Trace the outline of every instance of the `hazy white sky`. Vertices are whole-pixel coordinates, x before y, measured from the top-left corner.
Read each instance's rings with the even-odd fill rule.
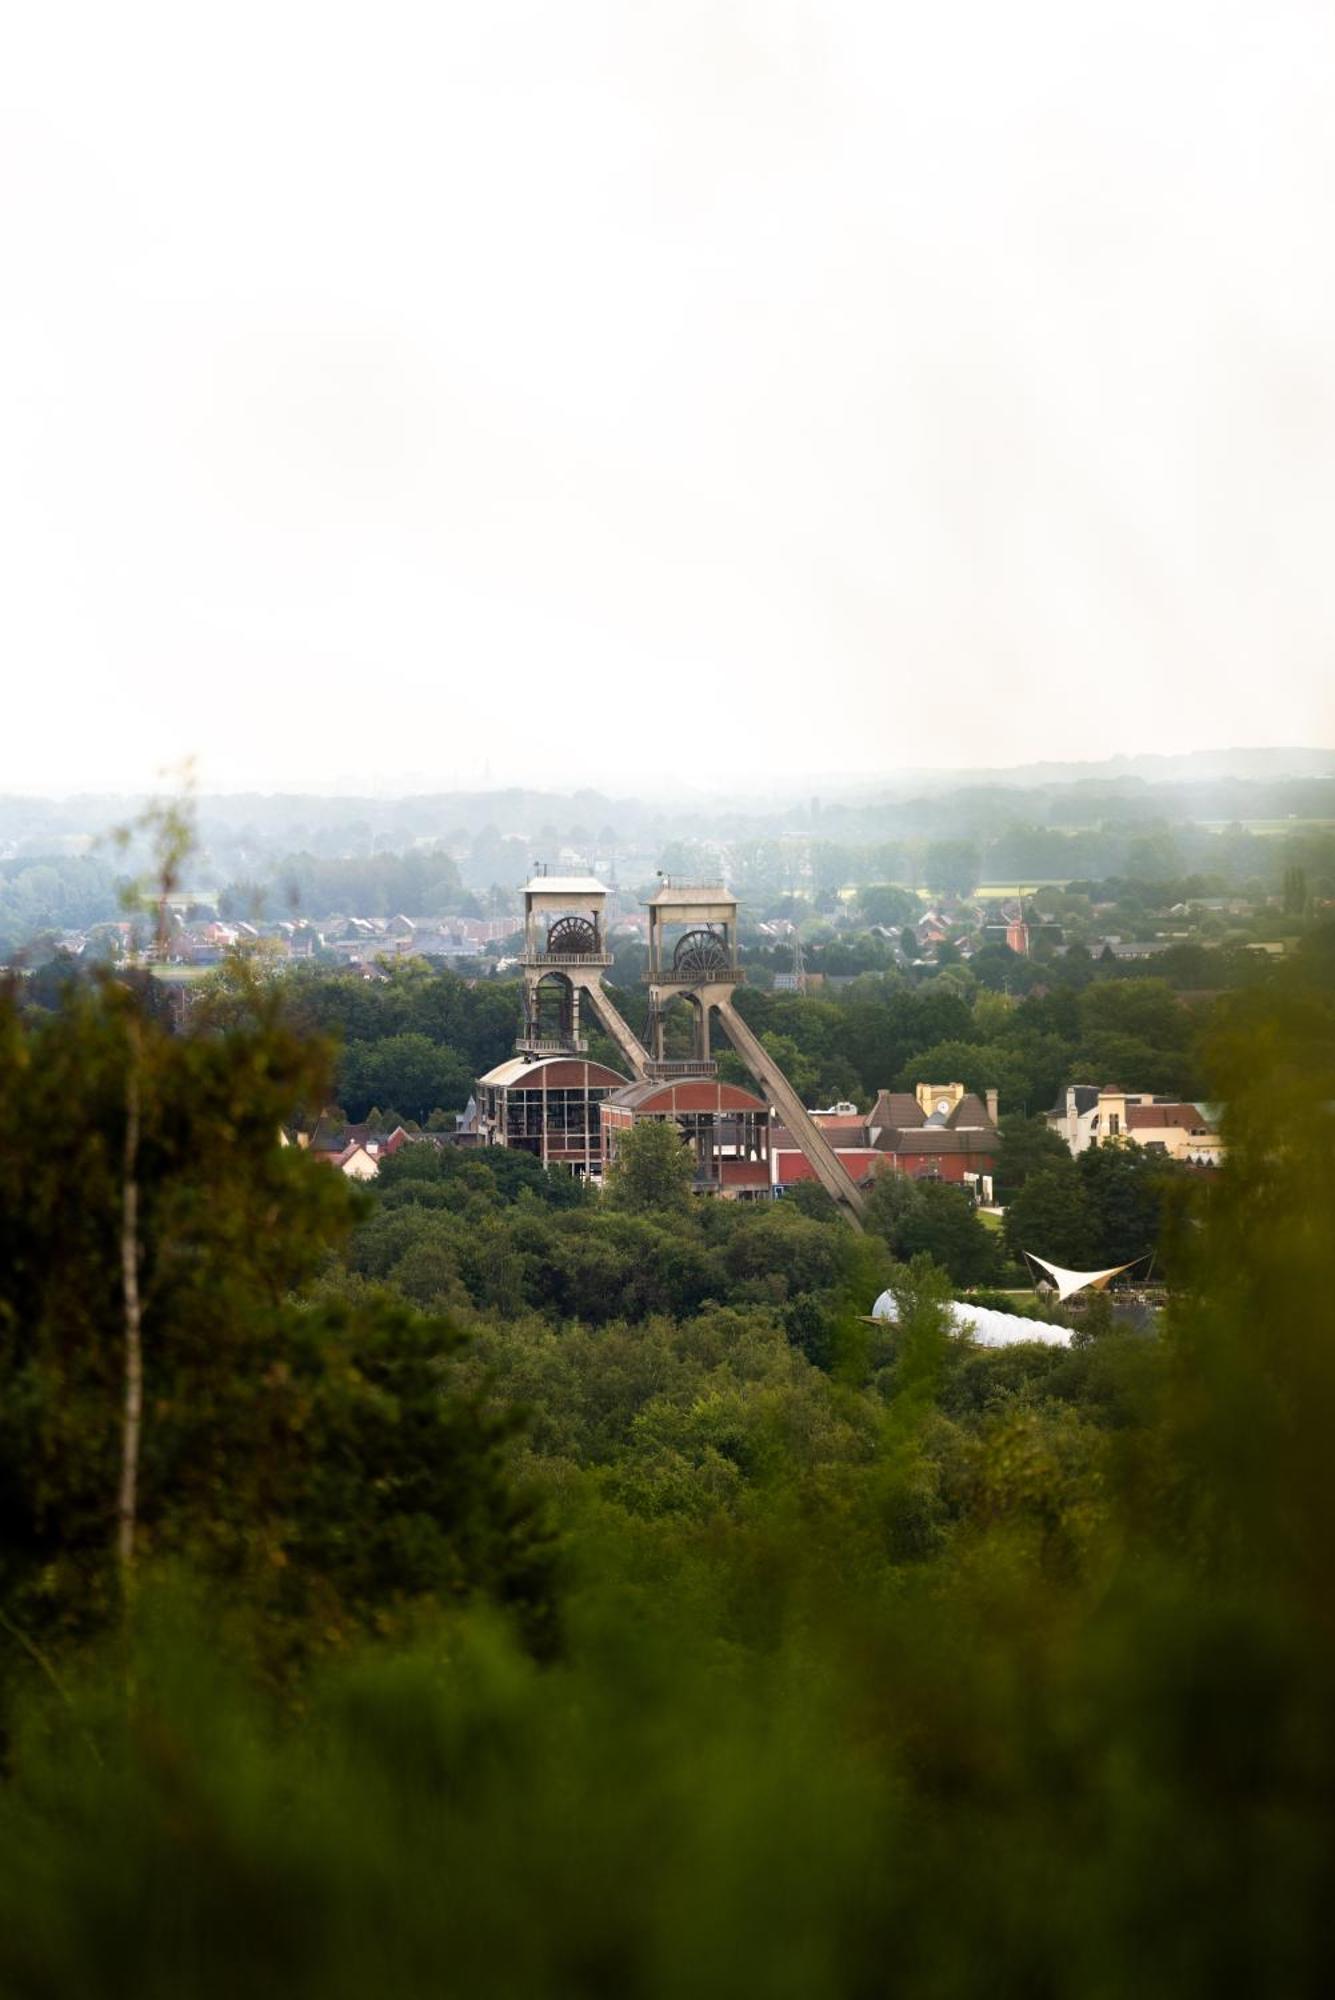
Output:
[[[1335,10],[1328,0],[1013,0],[906,6],[866,0],[437,0],[435,5],[42,3],[5,9],[0,34],[0,787],[121,786],[193,751],[206,784],[316,785],[332,777],[596,781],[630,792],[640,769],[760,775],[1335,739],[1330,665],[1335,631]]]

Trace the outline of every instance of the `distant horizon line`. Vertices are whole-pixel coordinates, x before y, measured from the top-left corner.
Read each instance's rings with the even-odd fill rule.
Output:
[[[975,763],[898,765],[878,770],[775,770],[767,777],[738,781],[735,773],[701,774],[688,783],[669,771],[643,778],[635,791],[640,798],[713,796],[719,790],[732,792],[739,800],[761,798],[780,785],[818,794],[823,788],[844,792],[905,783],[958,778],[972,781],[1048,772],[1100,774],[1136,766],[1226,764],[1233,760],[1266,762],[1292,757],[1310,762],[1331,759],[1331,773],[1310,770],[1292,775],[1335,776],[1335,745],[1240,744],[1183,751],[1114,752],[1099,758],[1045,756],[1003,764]],[[523,792],[565,799],[585,792],[608,798],[634,796],[593,776],[558,787],[533,779],[466,778],[409,771],[400,774],[367,777],[346,773],[317,780],[241,781],[200,784],[198,798],[236,798],[329,797],[368,800],[441,796],[484,796]],[[113,786],[77,784],[65,787],[0,784],[0,798],[63,803],[86,799],[135,799],[156,796],[179,789],[169,768],[155,782]]]

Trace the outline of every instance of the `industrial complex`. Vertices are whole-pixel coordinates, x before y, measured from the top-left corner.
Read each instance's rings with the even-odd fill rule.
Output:
[[[857,1180],[775,1060],[741,1018],[732,999],[744,976],[737,960],[737,899],[721,885],[680,884],[667,878],[648,903],[647,1030],[643,1042],[625,1020],[603,984],[611,959],[606,940],[606,889],[595,877],[536,874],[524,890],[523,1017],[514,1055],[478,1079],[476,1131],[482,1142],[526,1149],[545,1163],[596,1176],[613,1161],[621,1137],[643,1119],[675,1121],[693,1152],[697,1188],[733,1198],[768,1197],[773,1190],[772,1149],[775,1132],[850,1219],[859,1224],[865,1196]],[[692,1012],[692,1052],[685,1057],[668,1058],[665,1030],[669,1009],[683,1000]],[[712,1046],[719,1029],[757,1086],[757,1094],[720,1078]],[[590,1015],[619,1049],[625,1072],[590,1059],[586,1031]]]

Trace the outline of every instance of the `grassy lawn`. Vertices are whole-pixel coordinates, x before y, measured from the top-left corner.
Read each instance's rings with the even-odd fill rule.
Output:
[[[1030,896],[1040,889],[1049,887],[1065,889],[1069,878],[1051,878],[1029,877],[1023,883],[1009,884],[985,883],[979,884],[974,893],[976,899],[983,900],[1005,899],[1016,900],[1022,895]]]
[[[1264,836],[1310,831],[1327,831],[1335,829],[1335,822],[1327,818],[1301,818],[1294,816],[1281,819],[1252,819],[1239,822],[1246,832]],[[1208,831],[1222,831],[1234,822],[1225,821],[1203,821],[1199,824]]]

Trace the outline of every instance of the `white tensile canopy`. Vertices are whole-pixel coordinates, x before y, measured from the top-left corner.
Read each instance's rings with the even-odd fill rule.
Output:
[[[999,1347],[1032,1342],[1055,1345],[1069,1345],[1071,1329],[962,1301],[952,1301],[948,1308],[954,1330],[985,1346]],[[893,1292],[886,1290],[879,1295],[872,1308],[871,1319],[892,1323],[898,1320],[898,1306]]]
[[[1029,1261],[1047,1273],[1056,1287],[1061,1302],[1084,1289],[1103,1290],[1111,1279],[1131,1269],[1138,1259],[1106,1270],[1081,1272],[1068,1270],[1032,1253],[1026,1252]]]

